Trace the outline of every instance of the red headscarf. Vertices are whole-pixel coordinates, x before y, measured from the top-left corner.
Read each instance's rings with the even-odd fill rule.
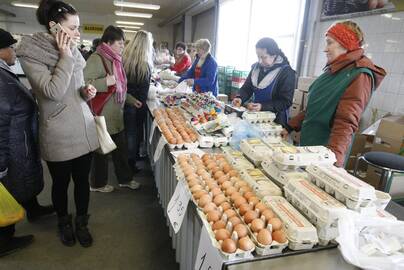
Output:
[[[349,51],[352,51],[360,48],[360,41],[357,36],[355,32],[345,25],[341,23],[338,23],[333,26],[327,31],[326,36],[329,36],[333,38],[345,48]]]

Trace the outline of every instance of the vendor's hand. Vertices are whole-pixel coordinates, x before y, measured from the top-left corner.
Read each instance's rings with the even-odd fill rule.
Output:
[[[194,79],[187,79],[186,81],[189,86],[193,86],[194,84]]]
[[[252,111],[259,112],[257,111],[261,111],[262,107],[263,106],[259,103],[253,103],[252,107]]]
[[[71,57],[72,57],[72,52],[70,48],[71,43],[71,39],[67,33],[63,31],[60,31],[56,36],[56,41],[59,52],[61,57],[66,57],[64,56]]]
[[[82,88],[82,93],[84,97],[88,100],[90,100],[96,96],[97,90],[93,85],[89,84]]]
[[[241,107],[242,101],[240,98],[234,98],[232,102],[232,105],[236,107]]]
[[[107,86],[112,86],[116,84],[116,80],[114,75],[108,75],[107,74],[106,81]]]
[[[140,109],[142,107],[143,103],[137,99],[136,98],[133,105],[137,108]]]
[[[289,132],[285,129],[284,128],[281,132],[281,135],[282,139],[287,140],[289,135]]]

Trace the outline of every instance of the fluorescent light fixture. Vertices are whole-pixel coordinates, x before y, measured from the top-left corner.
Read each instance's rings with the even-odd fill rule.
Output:
[[[381,16],[388,18],[392,18],[392,14],[384,14]]]
[[[138,26],[132,26],[122,25],[118,25],[118,27],[128,29],[139,29],[142,27]]]
[[[116,0],[113,2],[115,6],[124,7],[134,8],[143,9],[158,10],[160,9],[160,5],[147,4],[141,3],[139,3],[129,2]]]
[[[38,7],[38,5],[33,3],[27,3],[14,1],[10,3],[12,4],[11,5],[18,7],[32,8],[37,9]]]
[[[152,18],[152,14],[146,13],[130,12],[119,11],[115,11],[115,15],[120,16],[134,17],[145,18]]]
[[[123,24],[132,25],[137,25],[142,26],[145,24],[141,22],[137,22],[123,21],[116,21],[117,24],[125,25]]]
[[[131,30],[123,29],[124,32],[131,33],[137,33],[137,31],[133,30]]]

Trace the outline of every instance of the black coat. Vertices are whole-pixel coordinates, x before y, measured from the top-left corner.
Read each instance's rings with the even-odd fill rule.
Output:
[[[16,75],[5,69],[0,66],[0,172],[7,170],[7,175],[0,180],[17,201],[21,203],[31,199],[40,193],[43,188],[43,175],[38,146],[37,141],[37,108],[35,100],[30,91],[21,83]]]

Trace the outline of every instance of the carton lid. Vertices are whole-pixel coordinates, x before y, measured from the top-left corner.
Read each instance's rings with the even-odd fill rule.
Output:
[[[389,138],[401,141],[404,137],[404,116],[390,116],[382,119],[381,120],[380,124],[376,132],[376,136],[378,137],[382,137]]]

